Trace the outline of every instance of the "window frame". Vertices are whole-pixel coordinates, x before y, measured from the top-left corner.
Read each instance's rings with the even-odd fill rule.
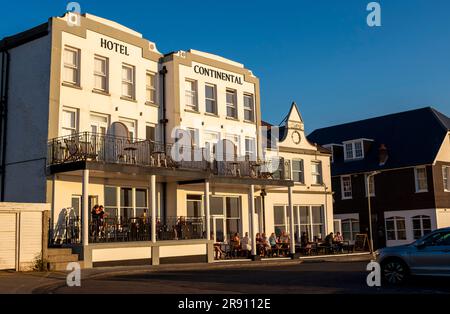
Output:
[[[76,82],[71,81],[67,80],[67,78],[64,70],[63,78],[63,82],[71,85],[80,87],[81,83],[81,49],[69,46],[64,46],[64,54],[68,51],[75,52],[76,56],[76,63],[75,65],[66,63],[65,57],[64,55],[63,62],[63,68],[65,69],[67,68],[75,71],[76,75]]]
[[[132,65],[124,63],[122,63],[122,70],[121,85],[122,89],[121,93],[123,98],[134,100],[135,100],[136,94],[136,67]],[[123,77],[124,68],[132,69],[131,70],[131,81],[129,81]],[[123,90],[124,85],[131,86],[131,94],[133,95],[124,95],[124,88]]]
[[[205,111],[206,113],[214,115],[218,115],[218,110],[217,91],[217,85],[209,83],[205,83]],[[206,89],[209,87],[213,88],[213,94],[214,98],[208,98],[207,96]],[[213,110],[214,108],[213,112],[209,111],[208,110],[207,102],[209,101],[212,102],[214,107]]]
[[[198,81],[193,79],[187,78],[185,78],[185,88],[184,86],[185,92],[185,109],[197,112],[199,111],[198,106]],[[192,99],[193,103],[193,105],[192,106],[187,104],[187,99],[188,97]],[[186,82],[192,83],[191,84],[191,90],[187,90],[186,87]]]
[[[157,76],[155,72],[150,71],[146,71],[146,94],[145,93],[146,100],[146,104],[156,104],[158,103],[157,94]],[[148,79],[147,81],[148,76],[153,77],[153,86],[148,84]],[[148,94],[150,91],[150,98],[153,96],[153,99],[148,99]]]
[[[305,184],[305,177],[304,164],[304,160],[300,158],[296,158],[298,159],[292,159],[291,163],[291,167],[292,179],[295,183],[300,184]],[[299,162],[300,164],[300,170],[294,170],[294,164],[295,162]],[[300,177],[299,176],[300,180],[296,182],[295,178],[294,173],[299,173]]]
[[[406,219],[405,217],[397,216],[392,216],[394,217],[389,217],[385,219],[385,223],[386,237],[387,241],[406,241],[407,239],[407,235],[406,231],[407,231],[406,223]],[[393,221],[394,225],[394,229],[393,230],[389,229],[387,225],[388,221]],[[399,229],[398,227],[398,223],[399,221],[403,221],[405,226],[405,229]],[[395,236],[395,239],[390,239],[388,235],[388,232],[394,232]],[[399,236],[399,232],[404,232],[405,236],[404,238],[400,238]]]
[[[244,142],[245,156],[248,156],[251,161],[256,160],[257,153],[256,140],[255,138],[249,137],[246,136]],[[247,150],[247,143],[251,143],[251,146],[250,144],[252,150]]]
[[[418,215],[411,218],[412,222],[412,228],[413,236],[414,240],[418,240],[432,232],[432,225],[431,216],[427,215]],[[425,229],[424,226],[424,220],[429,220],[430,229]],[[414,228],[414,222],[418,220],[420,224],[420,229],[418,229]],[[418,237],[416,237],[415,233],[416,231],[420,231],[421,235]]]
[[[343,219],[341,222],[341,233],[344,238],[344,240],[349,241],[355,241],[356,235],[359,234],[360,234],[360,220],[353,218],[349,218],[347,219]],[[350,239],[345,239],[344,234],[348,232],[344,231],[344,225],[348,223],[349,227]],[[355,224],[358,223],[358,230],[354,229],[354,224]]]
[[[243,98],[244,117],[244,121],[255,122],[255,101],[254,94],[250,93],[244,93]],[[252,107],[248,108],[245,100],[247,99],[251,99],[251,106]],[[250,112],[251,116],[251,119],[247,119],[246,117],[246,113],[249,112]]]
[[[274,225],[273,223],[274,229],[274,231],[277,236],[280,236],[276,234],[277,228],[284,229],[285,233],[289,231],[289,221],[288,216],[289,212],[287,211],[287,207],[289,207],[285,205],[275,204],[273,207],[274,221]],[[284,210],[283,211],[283,220],[284,220],[283,224],[279,224],[276,222],[275,215],[275,208]]]
[[[314,160],[312,161],[311,162],[311,171],[312,185],[317,185],[315,186],[322,185],[323,185],[323,176],[322,161],[318,160]],[[318,165],[318,172],[314,172],[314,165]],[[319,182],[316,182],[315,178],[319,178]]]
[[[102,56],[98,55],[94,55],[94,90],[99,91],[106,93],[108,93],[109,89],[109,58]],[[95,63],[98,59],[105,62],[105,73],[97,72],[96,70]],[[101,77],[99,78],[104,79],[105,88],[98,88],[96,85],[96,77]]]
[[[348,141],[343,143],[344,147],[344,161],[348,161],[361,160],[365,158],[364,145],[364,140],[355,140],[351,141]],[[361,156],[357,156],[356,152],[357,150],[356,148],[357,144],[361,144]],[[351,150],[351,157],[348,156],[348,152],[350,152]],[[348,148],[352,148],[349,151]]]
[[[341,194],[342,200],[349,200],[353,199],[353,189],[352,184],[351,175],[343,175],[345,176],[341,176]],[[350,186],[350,196],[345,196],[345,187],[344,180],[345,178],[349,178]]]
[[[237,94],[237,90],[228,88],[226,90],[226,116],[227,118],[238,119],[238,113]],[[233,103],[231,103],[228,101],[228,97],[230,93],[232,95]],[[231,110],[234,111],[234,115],[230,115],[229,113],[229,109],[233,109]]]
[[[444,189],[444,192],[450,192],[450,166],[448,166],[444,165],[442,168]]]
[[[415,167],[414,170],[415,189],[415,193],[425,193],[429,192],[428,178],[428,174],[427,167],[425,166],[421,166],[419,167]],[[424,170],[425,172],[425,180],[426,188],[420,188],[420,184],[419,179],[420,181],[419,174],[419,170]]]
[[[75,134],[79,133],[79,123],[78,110],[79,109],[63,107],[65,108],[62,108],[62,113],[61,128],[62,134],[65,134],[64,130],[69,131],[70,129],[71,133],[70,136],[72,136]],[[74,114],[75,120],[74,122],[75,126],[73,127],[68,127],[64,125],[65,120],[64,119],[64,114],[65,112],[69,112],[73,114]],[[67,135],[62,135],[65,136],[69,136]]]
[[[205,217],[204,208],[204,199],[203,195],[195,194],[187,194],[186,197],[186,214],[188,218],[203,218]],[[195,203],[198,205],[200,205],[198,209],[199,211],[199,215],[195,215],[193,216],[189,215],[189,204],[191,203]]]

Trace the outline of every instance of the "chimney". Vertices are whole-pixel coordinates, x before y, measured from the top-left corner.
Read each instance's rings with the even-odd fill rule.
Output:
[[[389,157],[388,152],[388,150],[385,144],[381,144],[379,150],[379,164],[380,166],[384,166],[387,161]]]

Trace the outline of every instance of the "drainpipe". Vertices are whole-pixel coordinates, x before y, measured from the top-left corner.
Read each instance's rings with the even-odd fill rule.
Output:
[[[167,121],[166,110],[166,103],[165,105],[166,99],[166,75],[168,72],[166,66],[163,66],[162,70],[159,72],[162,76],[162,97],[161,101],[162,111],[162,118],[159,122],[163,124],[162,137],[163,141],[164,149],[166,149],[167,140],[166,139],[166,135],[167,129],[166,131],[168,120]]]
[[[167,152],[167,146],[166,148],[167,142],[166,137],[168,120],[166,114],[166,75],[168,72],[166,66],[163,66],[162,70],[159,72],[162,77],[162,95],[161,100],[162,114],[162,118],[159,122],[163,125],[162,132],[162,138],[163,142],[164,152]],[[167,215],[167,183],[163,181],[162,187],[163,209],[162,214],[165,222],[167,223],[166,219]]]
[[[262,209],[263,226],[262,230],[260,230],[260,232],[265,233],[266,223],[266,219],[265,215],[266,211],[265,206],[265,197],[267,196],[267,192],[263,189],[260,194],[262,199],[262,206],[261,211]]]
[[[1,196],[0,198],[1,202],[5,202],[5,178],[6,162],[7,122],[7,107],[9,86],[10,66],[10,55],[8,50],[5,50],[2,55],[2,66],[1,81],[0,108],[1,112],[0,127],[0,132],[3,132],[1,142],[1,149],[2,153],[1,162]]]

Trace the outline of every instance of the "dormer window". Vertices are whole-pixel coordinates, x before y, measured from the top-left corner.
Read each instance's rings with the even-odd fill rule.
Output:
[[[345,154],[344,153],[345,159],[346,161],[350,160],[354,160],[363,159],[364,157],[363,140],[356,140],[358,141],[354,141],[344,142]]]

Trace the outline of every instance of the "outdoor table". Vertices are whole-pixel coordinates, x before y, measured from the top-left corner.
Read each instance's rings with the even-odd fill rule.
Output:
[[[240,176],[239,163],[240,162],[233,162],[231,163],[233,167],[233,168],[232,172],[234,176]]]
[[[251,165],[252,173],[252,177],[258,177],[262,165],[258,163],[255,163]]]
[[[154,155],[156,155],[157,165],[159,167],[161,167],[161,162],[163,158],[164,160],[165,152],[161,151],[155,151],[151,154]]]
[[[124,151],[127,152],[127,156],[130,157],[126,159],[130,159],[132,163],[136,163],[136,160],[135,153],[137,150],[137,148],[133,146],[129,146],[124,148]]]

